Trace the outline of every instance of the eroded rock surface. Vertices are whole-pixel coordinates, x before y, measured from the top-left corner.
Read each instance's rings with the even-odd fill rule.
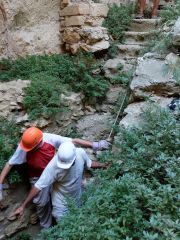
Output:
[[[175,96],[179,94],[180,92],[180,87],[177,81],[174,77],[171,64],[163,59],[158,59],[153,56],[145,55],[144,57],[140,58],[139,58],[135,76],[132,81],[131,86],[132,93],[135,99],[143,99],[146,97],[150,97],[151,95],[166,96]]]
[[[19,0],[13,1],[5,0],[1,0],[0,5],[0,31],[1,35],[0,44],[0,57],[11,57],[24,56],[28,54],[44,54],[61,53],[60,43],[61,45],[59,31],[60,27],[59,14],[60,4],[58,0],[50,1],[46,0],[42,1],[30,0]]]

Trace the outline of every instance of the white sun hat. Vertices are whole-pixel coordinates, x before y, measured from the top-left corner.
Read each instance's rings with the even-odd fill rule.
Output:
[[[59,148],[57,154],[57,166],[60,168],[65,169],[69,169],[72,165],[74,162],[76,158],[76,149],[73,143],[71,142],[64,142],[66,143],[62,143]]]

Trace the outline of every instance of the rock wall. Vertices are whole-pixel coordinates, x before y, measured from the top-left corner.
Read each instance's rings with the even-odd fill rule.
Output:
[[[59,32],[60,25],[59,18],[60,3],[59,0],[38,0],[18,0],[14,1],[8,0],[0,0],[0,58],[7,57],[13,58],[19,56],[24,56],[28,54],[42,54],[61,53],[60,43],[61,44]]]
[[[109,46],[107,30],[100,26],[107,15],[108,9],[107,5],[86,0],[87,1],[53,0],[50,1],[46,0],[19,0],[15,1],[7,0],[0,0],[0,58],[15,58],[18,56],[25,56],[28,54],[57,54],[62,52],[62,44],[64,44],[67,51],[74,53],[80,48],[82,48],[87,51],[93,52],[104,49],[107,49]]]
[[[77,2],[73,3],[65,0],[60,4],[62,8],[60,12],[61,20],[61,29],[66,51],[68,51],[74,54],[80,49],[82,49],[88,52],[94,52],[105,49],[109,48],[109,37],[107,31],[107,29],[101,26],[104,19],[107,15],[108,11],[108,8],[106,4],[96,3],[85,1],[87,2]]]

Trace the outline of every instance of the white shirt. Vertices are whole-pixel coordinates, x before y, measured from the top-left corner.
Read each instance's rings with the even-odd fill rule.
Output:
[[[43,172],[41,176],[37,182],[35,183],[35,187],[41,190],[42,189],[52,184],[53,184],[52,199],[53,210],[52,213],[55,218],[58,219],[62,216],[63,216],[66,211],[67,213],[67,207],[66,198],[70,197],[70,198],[75,200],[76,204],[78,205],[80,204],[81,190],[82,180],[84,168],[90,168],[92,162],[86,153],[82,148],[76,148],[76,158],[74,164],[68,169],[62,169],[57,167],[57,160],[58,162],[57,155],[53,156],[55,157],[49,163]]]
[[[63,137],[59,135],[47,133],[43,133],[43,142],[49,143],[57,149],[59,148],[60,144],[64,143],[62,142],[72,141],[72,139],[67,137]],[[16,150],[12,156],[9,160],[9,164],[12,165],[21,164],[26,162],[26,155],[27,153],[23,150],[21,149],[19,145],[18,146]]]

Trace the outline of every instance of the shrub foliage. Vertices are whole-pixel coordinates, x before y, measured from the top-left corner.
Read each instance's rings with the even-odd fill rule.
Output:
[[[103,24],[103,26],[107,28],[112,37],[117,40],[122,41],[124,36],[124,33],[128,28],[132,20],[132,16],[131,16],[133,12],[133,5],[125,5],[117,6],[115,3],[109,10],[108,15]]]
[[[175,4],[167,4],[164,8],[160,13],[161,19],[163,23],[170,22],[173,20],[176,20],[180,15],[180,2],[179,0],[175,0],[174,3]]]
[[[93,70],[97,68],[97,64],[94,59],[92,55],[88,54],[80,54],[77,56],[72,56],[65,54],[60,55],[44,56],[29,56],[25,58],[20,58],[14,61],[10,60],[4,60],[0,62],[1,69],[0,76],[0,81],[7,81],[20,78],[23,79],[31,79],[31,85],[27,88],[26,92],[26,96],[24,100],[24,105],[32,119],[43,115],[47,116],[51,116],[58,111],[62,111],[60,110],[61,104],[60,94],[68,90],[72,90],[76,92],[83,92],[87,98],[91,97],[95,97],[99,98],[104,97],[109,85],[108,81],[104,79],[104,78],[101,74],[93,75]]]
[[[144,115],[144,123],[141,129],[134,128],[128,129],[120,129],[116,142],[115,149],[113,152],[105,153],[102,158],[103,161],[107,161],[112,165],[106,170],[100,170],[95,172],[96,178],[96,184],[90,184],[83,196],[83,206],[79,209],[72,206],[68,215],[61,219],[58,225],[49,230],[42,232],[41,239],[53,240],[57,239],[72,240],[88,240],[93,239],[112,240],[116,239],[137,240],[178,240],[180,237],[180,210],[180,171],[179,167],[180,161],[180,143],[179,139],[180,125],[179,121],[172,116],[168,111],[160,109],[149,109]]]

